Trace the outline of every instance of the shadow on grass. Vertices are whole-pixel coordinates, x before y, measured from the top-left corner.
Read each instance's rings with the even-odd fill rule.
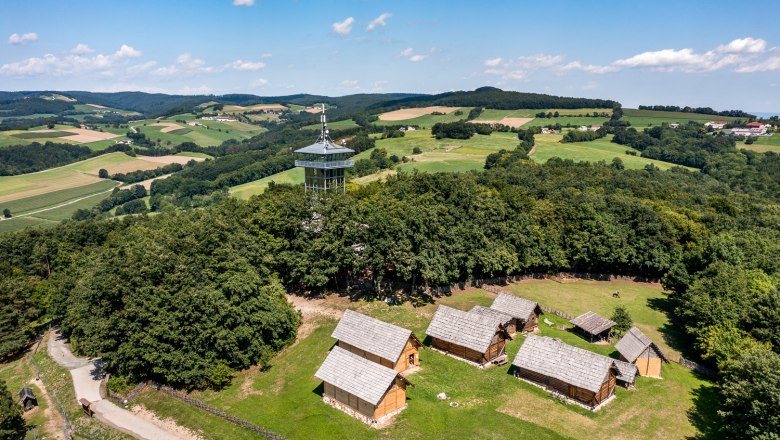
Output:
[[[716,385],[703,385],[692,391],[694,406],[688,410],[688,418],[693,425],[698,429],[699,434],[688,438],[692,440],[713,440],[722,438],[717,411],[720,406],[720,397]]]
[[[666,344],[673,349],[681,353],[684,358],[697,360],[699,356],[692,350],[693,342],[684,331],[684,324],[677,319],[674,313],[674,306],[671,300],[666,297],[661,298],[648,298],[647,305],[652,309],[663,313],[668,317],[668,322],[659,329],[663,337]]]
[[[315,394],[321,397],[324,395],[324,382],[321,382],[311,391]]]

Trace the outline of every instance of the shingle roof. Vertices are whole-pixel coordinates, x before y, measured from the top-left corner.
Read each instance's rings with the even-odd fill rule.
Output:
[[[497,310],[490,308],[477,305],[472,308],[469,312],[471,314],[475,314],[479,316],[489,317],[493,319],[495,323],[495,327],[498,327],[500,325],[505,325],[514,318],[507,314]]]
[[[590,311],[569,321],[576,326],[593,335],[596,335],[601,333],[617,324],[613,321]]]
[[[528,335],[519,350],[513,362],[514,366],[535,372],[593,392],[598,392],[607,375],[608,371],[615,365],[614,360],[605,356],[565,344],[561,340],[542,336]]]
[[[395,325],[387,323],[351,310],[345,310],[344,314],[331,336],[334,338],[365,351],[394,362],[399,358],[409,339],[412,335],[411,331]]]
[[[364,400],[373,405],[378,404],[399,374],[394,370],[363,358],[339,347],[335,346],[315,374],[316,377]]]
[[[465,312],[442,305],[440,305],[433,317],[426,332],[429,336],[472,349],[481,353],[486,352],[497,330],[494,318],[479,315]]]
[[[648,347],[652,347],[663,359],[664,356],[658,347],[636,327],[632,327],[615,345],[615,347],[622,356],[630,362],[634,362]]]
[[[525,320],[531,315],[538,306],[537,303],[524,298],[502,293],[497,296],[491,306],[491,308],[505,313],[510,315],[514,318]]]
[[[613,360],[616,367],[617,367],[618,373],[616,376],[616,379],[628,383],[633,384],[635,380],[636,374],[638,373],[638,369],[635,364],[618,360]]]

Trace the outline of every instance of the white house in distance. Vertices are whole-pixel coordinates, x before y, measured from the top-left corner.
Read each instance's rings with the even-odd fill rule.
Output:
[[[727,123],[727,121],[710,121],[704,124],[706,127],[710,127],[717,130],[721,129],[725,128],[724,127]]]

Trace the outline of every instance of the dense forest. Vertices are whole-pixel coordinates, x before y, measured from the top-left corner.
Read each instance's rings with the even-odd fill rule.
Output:
[[[42,144],[36,142],[28,145],[16,145],[0,148],[0,176],[14,175],[34,172],[67,164],[92,156],[93,152],[87,147],[64,143],[47,142]]]

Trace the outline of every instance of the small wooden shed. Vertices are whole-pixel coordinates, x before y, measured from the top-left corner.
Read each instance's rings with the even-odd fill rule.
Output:
[[[540,385],[551,391],[559,393],[590,408],[594,409],[611,398],[615,391],[616,377],[619,373],[614,360],[605,356],[566,344],[558,339],[534,335],[528,335],[513,361],[515,376]]]
[[[538,324],[539,316],[543,313],[539,305],[535,302],[524,298],[502,293],[495,298],[491,308],[512,316],[514,319],[514,325],[517,330],[527,334],[538,331]]]
[[[495,320],[496,324],[502,326],[509,336],[513,336],[516,332],[515,320],[509,315],[494,309],[477,305],[472,308],[469,313],[481,316],[489,317]]]
[[[314,376],[324,381],[323,401],[368,424],[379,424],[406,408],[406,387],[412,384],[397,371],[372,361],[335,345]]]
[[[338,340],[338,346],[346,350],[379,364],[400,372],[420,365],[419,351],[423,344],[411,331],[403,328],[362,314],[351,310],[345,310],[342,318],[331,336]]]
[[[431,338],[431,345],[435,348],[477,364],[481,366],[492,361],[505,354],[505,342],[508,336],[504,329],[500,327],[494,318],[466,312],[440,305],[433,317],[426,332]]]
[[[612,329],[616,324],[615,322],[591,311],[589,311],[569,321],[577,328],[577,330],[591,342],[609,341]]]
[[[24,409],[24,411],[27,411],[37,406],[38,406],[37,398],[33,391],[30,387],[23,387],[19,392],[19,399],[20,403]]]
[[[669,362],[658,346],[654,343],[636,327],[632,327],[614,346],[621,355],[621,360],[634,364],[638,369],[639,375],[657,378],[661,378],[661,362]]]

